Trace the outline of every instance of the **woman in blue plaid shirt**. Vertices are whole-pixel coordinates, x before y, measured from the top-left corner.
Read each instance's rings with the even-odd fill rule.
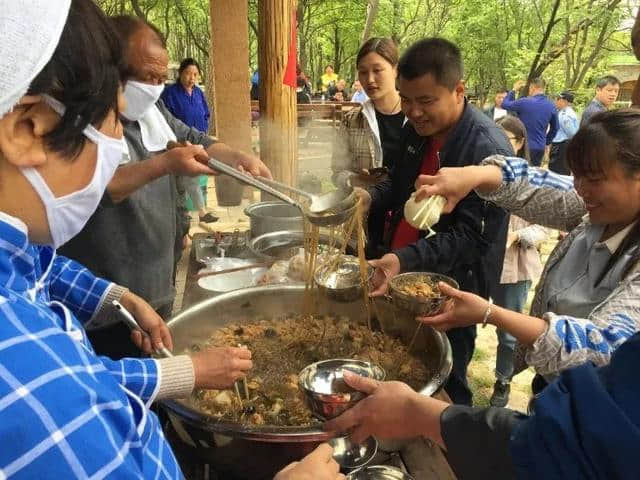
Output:
[[[171,335],[149,304],[121,287],[95,276],[77,263],[56,254],[55,249],[77,234],[95,210],[125,151],[118,114],[124,107],[120,93],[121,47],[104,15],[91,0],[34,0],[27,2],[0,0],[0,440],[0,478],[183,478],[156,416],[147,408],[155,399],[187,397],[194,388],[225,388],[251,368],[251,353],[243,348],[210,349],[192,356],[180,355],[167,359],[126,359],[115,361],[95,354],[83,327],[110,314],[111,301],[119,300],[151,335],[152,341],[143,341],[138,331],[131,339],[146,352],[164,346],[172,348]],[[278,479],[307,478],[308,472],[321,472],[313,478],[338,479],[330,449],[325,446],[304,461],[281,473]]]

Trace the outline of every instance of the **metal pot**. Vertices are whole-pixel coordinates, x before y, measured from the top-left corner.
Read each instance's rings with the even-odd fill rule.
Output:
[[[255,480],[272,478],[274,474],[288,463],[301,458],[323,441],[329,440],[330,434],[316,428],[306,427],[258,427],[248,428],[234,422],[218,421],[193,409],[178,401],[161,401],[174,428],[183,442],[193,447],[193,453],[219,470],[230,476]],[[168,326],[173,335],[175,351],[179,352],[204,343],[213,331],[230,323],[240,324],[254,322],[262,318],[270,319],[303,312],[304,285],[275,285],[237,290],[207,300],[189,308],[168,322]],[[422,328],[414,348],[415,352],[433,373],[420,392],[425,395],[430,395],[443,385],[451,370],[452,362],[451,349],[447,336],[430,328]],[[387,333],[399,337],[405,344],[409,343],[416,327],[414,316],[400,310],[384,299],[377,300],[377,310]],[[314,311],[318,314],[330,314],[345,315],[356,321],[364,321],[365,310],[362,300],[346,303],[336,302],[318,295],[315,300]]]
[[[250,218],[250,232],[251,238],[255,238],[266,233],[288,230],[301,231],[303,227],[302,219],[302,215],[299,209],[291,205],[281,202],[261,202],[249,206],[245,208],[244,213]]]
[[[296,253],[296,249],[304,246],[304,235],[302,231],[274,231],[251,239],[248,244],[249,249],[255,258],[267,261],[284,259],[287,260]],[[346,253],[350,255],[356,255],[357,246],[355,241],[351,241],[347,244]],[[330,236],[326,234],[319,234],[319,245],[330,245]],[[341,239],[336,246],[341,246]]]

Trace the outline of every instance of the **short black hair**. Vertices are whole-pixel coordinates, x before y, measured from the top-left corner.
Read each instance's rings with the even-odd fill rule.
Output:
[[[616,77],[612,75],[606,75],[598,80],[596,83],[596,87],[597,89],[601,89],[608,85],[621,85],[621,84],[620,80]]]
[[[544,90],[546,87],[546,81],[541,77],[535,77],[530,81],[530,85],[533,85]]]
[[[437,83],[452,91],[464,76],[462,58],[460,50],[455,44],[442,38],[433,37],[420,40],[409,47],[400,59],[398,66],[399,76],[409,80],[413,80],[427,74],[433,75]]]
[[[190,66],[195,66],[198,70],[199,73],[201,73],[201,69],[199,64],[195,59],[191,58],[185,58],[180,64],[178,71],[179,74],[183,74],[181,73]]]
[[[81,133],[89,124],[99,127],[112,110],[117,113],[117,101],[123,63],[122,50],[118,37],[107,18],[92,0],[72,0],[66,23],[53,56],[31,84],[28,93],[32,95],[47,94],[62,102],[66,107],[65,114],[55,129],[45,136],[46,145],[52,150],[74,158],[82,149],[87,138]]]
[[[509,90],[505,87],[500,87],[496,89],[495,92],[496,95],[502,93],[508,93]]]

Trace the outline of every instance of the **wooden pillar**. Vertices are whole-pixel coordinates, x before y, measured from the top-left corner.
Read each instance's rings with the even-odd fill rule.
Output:
[[[235,0],[210,0],[211,36],[210,63],[213,71],[214,91],[214,109],[216,132],[219,139],[230,146],[247,153],[251,153],[250,85],[249,81],[248,2]],[[242,190],[237,181],[225,176],[218,176],[216,180],[216,187],[219,204],[236,205],[240,203]],[[229,200],[220,202],[221,197],[229,193]]]
[[[259,11],[258,15],[259,27],[258,45],[259,55],[260,117],[259,127],[260,131],[260,156],[270,169],[276,179],[291,185],[296,185],[297,169],[297,111],[295,89],[282,83],[287,65],[291,38],[292,16],[296,8],[296,0],[259,0]]]

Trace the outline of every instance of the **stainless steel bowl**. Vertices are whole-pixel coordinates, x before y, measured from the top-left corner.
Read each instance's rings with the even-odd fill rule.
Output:
[[[352,473],[347,476],[347,480],[414,480],[412,476],[394,467],[386,466],[368,466]]]
[[[365,394],[355,390],[344,381],[344,371],[348,370],[357,374],[380,381],[385,379],[385,372],[381,367],[366,361],[346,359],[331,359],[314,363],[304,368],[299,374],[299,384],[304,393],[307,404],[314,415],[322,420],[328,420],[338,416],[364,398]]]
[[[447,283],[458,290],[459,284],[453,279],[447,276],[441,274],[425,272],[408,272],[393,277],[390,282],[389,293],[391,300],[397,307],[417,315],[424,316],[432,316],[442,312],[445,304],[449,297],[441,294],[427,298],[408,295],[401,291],[404,286],[417,282],[436,283],[441,281]]]
[[[370,437],[360,444],[355,444],[347,437],[339,437],[333,439],[328,442],[334,449],[333,458],[340,465],[342,473],[348,473],[365,466],[373,459],[377,452],[378,444],[376,438]]]
[[[253,238],[249,241],[248,246],[254,257],[263,260],[275,260],[288,259],[296,253],[298,249],[304,245],[304,233],[300,230],[284,230],[269,233]],[[319,238],[319,244],[325,246],[330,245],[330,239],[329,235],[320,233]],[[356,254],[356,243],[352,241],[347,244],[346,253],[351,254]],[[338,240],[337,245],[342,245],[342,240]]]
[[[363,295],[360,268],[360,263],[357,257],[349,255],[343,255],[334,269],[329,271],[332,262],[325,263],[317,269],[314,275],[315,282],[319,290],[323,295],[340,302],[349,302],[355,300]],[[371,266],[367,264],[367,281],[371,280],[374,270]]]
[[[159,401],[177,434],[178,448],[189,448],[190,454],[206,463],[211,463],[228,476],[222,478],[250,478],[254,480],[271,480],[276,472],[292,461],[298,460],[322,443],[336,436],[314,425],[307,427],[282,427],[266,426],[248,427],[235,422],[222,421],[206,414],[180,401]],[[185,310],[167,323],[174,339],[174,352],[181,352],[192,347],[201,347],[215,330],[233,324],[244,325],[262,319],[276,319],[305,312],[304,285],[274,285],[236,290],[206,300]],[[431,395],[444,384],[452,368],[452,357],[450,344],[445,334],[428,327],[421,329],[412,351],[427,367],[429,372],[420,391],[422,395]],[[415,316],[398,308],[381,298],[376,298],[376,311],[387,333],[408,345],[415,331]],[[355,322],[366,323],[366,311],[362,299],[347,303],[340,303],[318,294],[314,300],[313,309],[317,315],[345,315]]]

